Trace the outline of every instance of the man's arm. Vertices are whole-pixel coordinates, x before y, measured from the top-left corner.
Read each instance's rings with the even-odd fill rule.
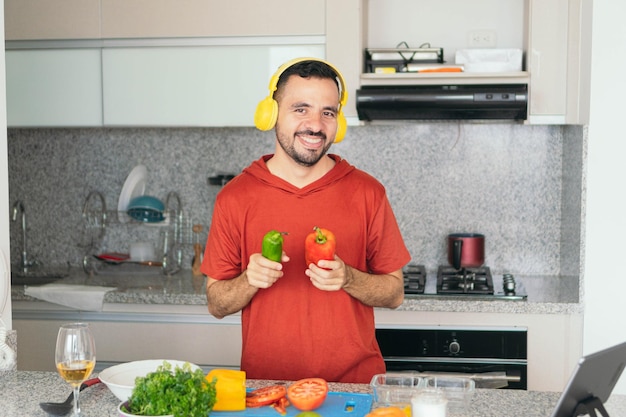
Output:
[[[395,308],[401,305],[404,299],[404,280],[402,270],[394,271],[388,274],[376,275],[363,272],[349,266],[346,266],[348,276],[346,281],[343,286],[344,290],[353,297],[370,306],[375,307]]]
[[[208,308],[210,313],[217,318],[222,318],[226,316],[237,312],[241,310],[248,304],[259,289],[271,287],[277,280],[283,276],[282,265],[280,262],[275,262],[265,258],[259,253],[250,256],[248,267],[245,271],[235,278],[223,280],[217,280],[207,276],[206,294],[208,303]],[[282,262],[288,262],[289,258],[283,253]]]
[[[318,265],[311,264],[306,272],[314,286],[322,290],[331,291],[344,290],[353,297],[365,304],[374,307],[395,308],[402,304],[404,297],[404,281],[402,269],[386,274],[372,274],[360,271],[344,263],[339,257],[335,256],[333,261],[323,260],[319,261]]]

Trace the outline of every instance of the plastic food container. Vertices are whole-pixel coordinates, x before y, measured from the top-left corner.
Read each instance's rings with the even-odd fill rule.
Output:
[[[464,72],[513,72],[522,70],[522,49],[461,49],[456,51],[455,62],[458,65],[464,65]]]
[[[466,411],[473,397],[475,390],[475,381],[469,378],[453,377],[430,377],[425,378],[424,385],[425,389],[439,389],[443,391],[448,401],[448,410],[451,412],[461,412]]]
[[[374,407],[397,406],[403,409],[408,407],[410,409],[412,396],[425,386],[424,379],[416,374],[408,372],[409,373],[395,373],[377,374],[372,378],[371,385],[373,392]]]

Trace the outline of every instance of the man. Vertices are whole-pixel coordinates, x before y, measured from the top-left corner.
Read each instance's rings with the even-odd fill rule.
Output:
[[[275,127],[276,139],[275,154],[261,157],[223,187],[216,199],[202,270],[208,277],[206,290],[209,312],[219,318],[242,310],[242,368],[250,379],[272,379],[295,380],[308,377],[321,377],[328,381],[368,383],[374,374],[386,371],[376,340],[373,307],[395,308],[403,302],[403,285],[402,268],[410,259],[383,187],[376,179],[352,166],[338,156],[326,153],[338,136],[345,134],[345,121],[342,111],[346,96],[344,79],[329,63],[315,59],[298,59],[283,65],[270,82],[270,96],[260,103],[255,118],[256,127],[266,130]],[[335,259],[306,265],[303,242],[316,225],[334,232],[337,243]],[[273,262],[260,254],[263,235],[273,229],[288,233],[284,239],[282,262]]]

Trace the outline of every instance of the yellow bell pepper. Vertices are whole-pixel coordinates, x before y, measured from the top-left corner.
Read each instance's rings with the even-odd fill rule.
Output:
[[[216,402],[212,410],[219,411],[238,411],[245,410],[246,406],[246,375],[244,371],[233,370],[229,369],[212,369],[206,376],[206,380],[210,382],[216,379]]]

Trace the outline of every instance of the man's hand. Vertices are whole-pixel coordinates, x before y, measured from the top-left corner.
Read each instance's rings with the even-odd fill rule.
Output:
[[[334,260],[319,260],[318,265],[310,264],[305,273],[316,288],[325,291],[337,291],[342,289],[355,298],[365,304],[374,307],[397,308],[404,300],[404,281],[401,269],[387,274],[372,274],[360,271],[344,263],[336,254]]]
[[[272,261],[264,257],[259,253],[250,255],[249,263],[245,274],[249,285],[256,288],[263,289],[271,287],[275,282],[283,276],[282,263]],[[283,251],[282,262],[287,262],[289,258]]]
[[[351,278],[351,270],[347,268],[346,264],[335,254],[335,259],[331,261],[329,260],[320,260],[317,265],[311,263],[305,273],[310,279],[313,285],[320,290],[329,291],[337,291],[343,288],[348,283]]]

